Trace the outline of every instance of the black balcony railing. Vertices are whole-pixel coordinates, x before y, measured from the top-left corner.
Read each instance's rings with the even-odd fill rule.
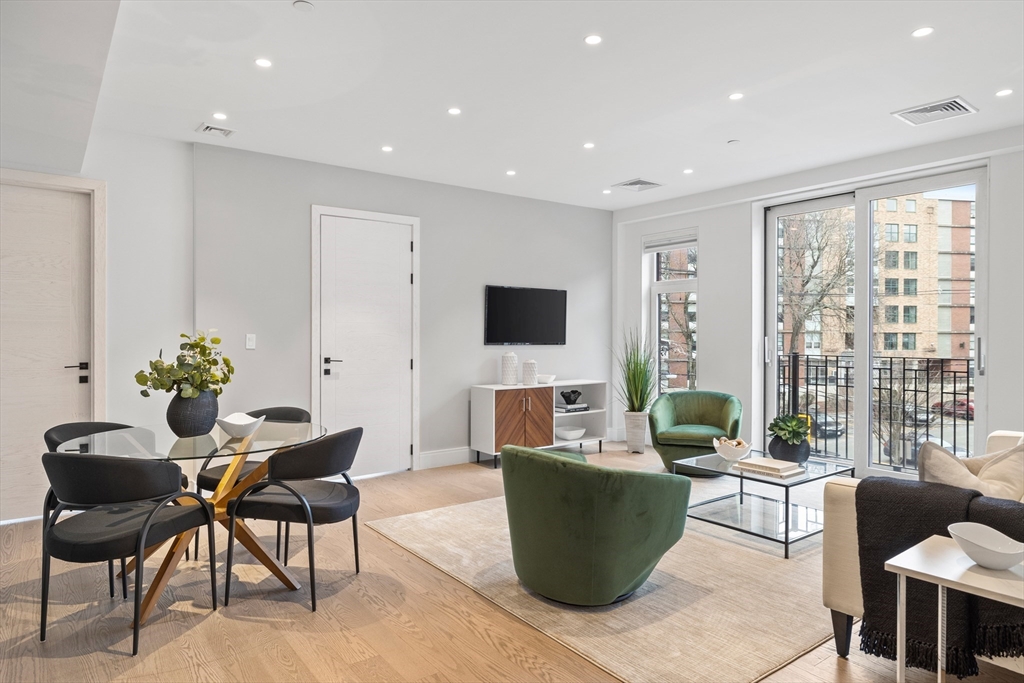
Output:
[[[875,357],[871,373],[872,401],[871,460],[874,464],[900,469],[916,469],[919,448],[927,441],[933,441],[966,458],[973,451],[974,385],[974,360],[969,358],[954,359]],[[816,454],[853,459],[854,389],[855,368],[852,356],[817,356],[790,354],[779,356],[777,411],[807,415],[811,422],[810,443]]]

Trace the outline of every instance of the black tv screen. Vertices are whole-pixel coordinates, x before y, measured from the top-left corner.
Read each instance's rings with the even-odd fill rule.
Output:
[[[485,286],[485,345],[564,345],[566,336],[566,291],[528,288]]]

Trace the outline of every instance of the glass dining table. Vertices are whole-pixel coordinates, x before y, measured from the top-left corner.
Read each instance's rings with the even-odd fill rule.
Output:
[[[207,500],[214,506],[216,520],[227,528],[230,522],[226,504],[249,486],[264,478],[268,471],[267,458],[273,453],[317,440],[326,435],[326,429],[320,424],[264,421],[254,433],[245,437],[232,437],[216,425],[209,434],[179,439],[165,423],[120,429],[76,438],[60,444],[57,451],[168,461],[204,460],[208,458],[232,458],[215,491]],[[198,529],[191,529],[165,542],[147,548],[144,556],[148,558],[169,542],[171,546],[143,599],[140,618],[143,624],[151,613]],[[241,520],[235,520],[235,537],[259,562],[265,566],[290,590],[302,588],[300,582],[260,541],[257,535]],[[254,469],[243,474],[243,465],[250,456],[256,456],[263,461]],[[200,504],[194,500],[181,499],[180,504]],[[134,571],[134,560],[125,571]]]

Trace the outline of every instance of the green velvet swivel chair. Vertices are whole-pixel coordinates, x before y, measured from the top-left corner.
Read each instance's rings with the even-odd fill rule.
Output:
[[[557,602],[586,606],[607,605],[629,596],[645,582],[663,555],[683,536],[691,485],[690,479],[657,473],[621,470],[588,464],[582,455],[509,446],[502,447],[502,469],[514,567],[519,578],[528,589]]]
[[[735,439],[739,436],[742,418],[742,404],[736,397],[725,393],[695,390],[666,393],[657,398],[649,410],[649,421],[652,443],[669,472],[673,472],[673,461],[685,458],[714,453],[712,439],[717,438]],[[676,473],[694,476],[708,476],[704,472],[687,468],[676,468]]]

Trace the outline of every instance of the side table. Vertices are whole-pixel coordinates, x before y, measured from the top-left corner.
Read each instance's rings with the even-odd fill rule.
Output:
[[[966,593],[1024,608],[1024,565],[1019,564],[1008,570],[999,571],[982,568],[971,560],[951,538],[934,535],[887,561],[884,566],[886,570],[898,574],[897,655],[897,683],[906,683],[906,579],[909,577],[938,585],[938,632],[937,636],[938,676],[940,683],[945,680],[946,648],[945,636],[946,616],[946,591],[950,588]]]

